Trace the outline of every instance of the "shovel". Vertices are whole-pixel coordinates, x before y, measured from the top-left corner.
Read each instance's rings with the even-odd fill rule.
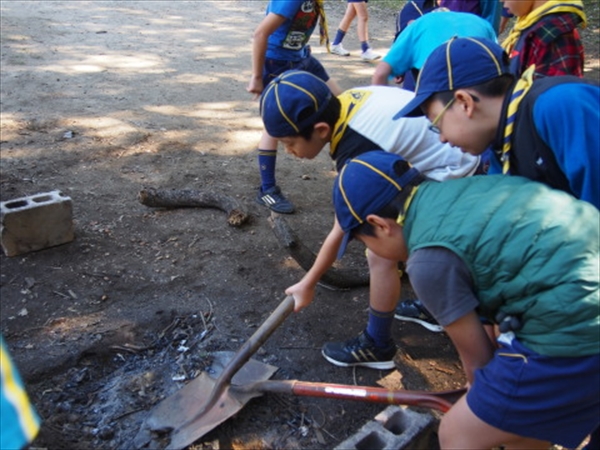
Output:
[[[275,330],[294,310],[294,299],[289,295],[238,351],[230,359],[227,351],[216,355],[212,370],[221,373],[216,380],[204,372],[179,391],[159,403],[145,420],[133,443],[135,447],[181,449],[189,445],[238,412],[248,401],[265,393],[271,393],[353,400],[375,403],[418,406],[432,408],[445,413],[459,397],[465,393],[464,389],[440,392],[412,391],[327,383],[317,383],[294,380],[268,380],[277,371],[277,367],[249,359]]]

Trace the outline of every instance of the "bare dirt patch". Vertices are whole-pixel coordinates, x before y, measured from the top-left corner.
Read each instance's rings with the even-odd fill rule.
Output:
[[[211,352],[238,349],[279,303],[285,289],[305,273],[277,241],[268,222],[269,212],[253,202],[258,180],[254,149],[262,130],[257,105],[244,90],[249,76],[252,32],[263,16],[265,1],[89,2],[50,2],[2,1],[1,46],[2,75],[1,201],[58,189],[73,199],[76,239],[70,244],[12,258],[0,255],[2,270],[0,280],[2,332],[28,385],[29,393],[45,422],[35,445],[52,449],[69,448],[127,449],[149,409],[211,364]],[[384,378],[395,387],[438,390],[459,387],[464,380],[453,349],[445,334],[431,334],[416,325],[396,323],[394,336],[408,357],[400,361],[401,373],[335,368],[322,359],[319,349],[325,341],[345,339],[361,331],[365,324],[368,290],[362,287],[342,292],[319,288],[314,305],[288,319],[256,355],[258,360],[279,366],[279,377],[339,383],[375,385]],[[237,415],[204,437],[195,447],[332,448],[381,411],[382,406],[341,401],[267,396],[252,401]],[[299,161],[280,152],[277,172],[280,185],[297,206],[297,213],[287,219],[304,244],[317,251],[333,220],[330,195],[334,171],[326,152],[313,161]],[[250,212],[250,221],[241,227],[230,227],[222,210],[201,208],[153,209],[138,203],[138,193],[144,188],[208,190],[232,196]],[[314,42],[314,51],[344,89],[368,83],[374,66],[359,61],[354,28],[349,34],[346,47],[355,50],[351,58],[332,57]],[[384,3],[370,6],[372,41],[376,50],[386,51],[394,33],[394,16]],[[355,244],[343,261],[346,268],[365,269],[362,248]],[[340,20],[346,3],[333,1],[326,3],[332,27]],[[596,46],[586,49],[597,69],[597,13],[593,28],[587,32]]]

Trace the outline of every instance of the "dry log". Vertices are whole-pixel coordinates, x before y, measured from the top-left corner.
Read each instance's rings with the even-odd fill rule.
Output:
[[[290,255],[304,270],[308,271],[312,266],[316,258],[316,254],[306,247],[302,243],[286,221],[280,214],[272,213],[269,221],[273,230],[281,245],[287,249]],[[368,272],[351,269],[340,269],[332,267],[321,277],[320,283],[330,287],[345,289],[369,285],[369,276]]]
[[[249,215],[238,201],[234,198],[228,195],[216,192],[210,191],[179,189],[165,189],[143,188],[139,194],[139,200],[143,205],[151,207],[163,207],[167,208],[190,207],[213,208],[219,209],[227,213],[228,217],[227,221],[229,225],[238,227],[248,221]]]

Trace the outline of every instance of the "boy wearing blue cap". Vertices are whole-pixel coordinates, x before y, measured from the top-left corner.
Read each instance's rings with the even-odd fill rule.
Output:
[[[547,449],[551,443],[575,449],[598,424],[600,415],[600,368],[599,211],[587,202],[521,177],[490,176],[472,177],[441,182],[423,181],[418,172],[398,156],[383,152],[369,152],[349,161],[334,181],[333,198],[337,220],[345,234],[344,243],[353,238],[360,240],[373,252],[384,258],[406,262],[407,272],[416,293],[446,331],[456,347],[469,383],[469,390],[442,419],[439,434],[441,448],[510,448]],[[495,347],[481,325],[480,315],[496,324],[501,331]],[[346,343],[330,344],[332,352],[344,350]]]
[[[258,98],[270,81],[286,70],[299,69],[313,73],[324,81],[335,94],[340,94],[341,90],[335,81],[331,79],[321,63],[312,56],[308,42],[318,22],[321,34],[321,44],[329,45],[323,0],[272,0],[268,3],[265,17],[254,32],[252,59],[252,75],[247,90]],[[282,193],[276,182],[275,172],[277,151],[277,140],[263,131],[258,147],[258,160],[261,182],[257,195],[256,201],[276,212],[288,214],[294,212],[294,206]]]
[[[425,114],[431,121],[431,128],[440,134],[440,141],[456,146],[473,155],[481,155],[490,145],[493,151],[492,166],[494,170],[506,174],[523,176],[569,193],[600,208],[600,128],[600,86],[595,82],[571,76],[562,76],[533,79],[535,67],[531,66],[518,81],[509,73],[508,57],[498,44],[484,39],[472,38],[455,38],[439,47],[429,56],[419,74],[415,98],[394,117],[399,118]]]
[[[272,81],[261,97],[261,114],[267,132],[281,141],[287,152],[301,158],[313,159],[329,143],[330,154],[339,171],[349,159],[365,152],[380,149],[399,154],[410,161],[428,177],[438,181],[472,175],[478,170],[479,159],[439,142],[436,135],[428,130],[425,118],[392,120],[398,105],[406,104],[414,97],[414,93],[394,87],[373,86],[351,89],[336,97],[318,77],[303,71],[289,71]],[[381,258],[369,252],[367,256],[370,270],[370,308],[367,331],[346,358],[332,357],[325,351],[324,355],[332,363],[341,366],[359,366],[391,370],[396,349],[391,337],[391,330],[400,293],[400,279],[396,262]],[[340,225],[336,222],[323,244],[313,265],[300,282],[288,288],[285,292],[296,299],[296,310],[303,308],[313,300],[315,288],[320,278],[334,264],[343,236]],[[419,322],[424,326],[440,331],[440,326]]]

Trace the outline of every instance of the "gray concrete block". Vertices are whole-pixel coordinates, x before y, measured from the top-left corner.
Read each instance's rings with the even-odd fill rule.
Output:
[[[389,406],[372,420],[368,422],[355,434],[337,446],[335,450],[410,450],[439,448],[436,433],[438,422],[432,414],[424,414],[396,406]]]
[[[71,241],[75,238],[71,198],[56,190],[16,199],[0,203],[0,231],[2,248],[7,256],[14,256],[66,243]]]

